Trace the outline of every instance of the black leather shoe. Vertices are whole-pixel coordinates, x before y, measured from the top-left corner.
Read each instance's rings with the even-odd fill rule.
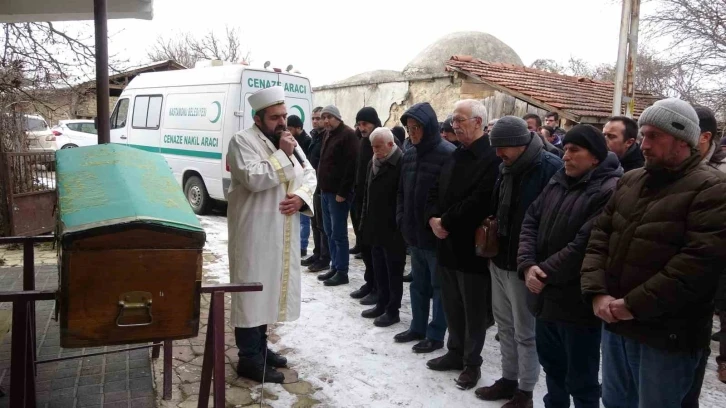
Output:
[[[712,334],[711,339],[711,340],[716,342],[720,342],[721,338],[722,335],[726,334],[726,332],[722,330],[722,331],[717,332]]]
[[[306,257],[307,255],[307,249],[301,249],[301,257]]]
[[[331,270],[325,273],[318,275],[317,279],[320,281],[325,281],[331,278],[337,274],[337,272],[336,271],[331,269]]]
[[[319,259],[319,257],[315,255],[313,255],[301,261],[301,266],[310,266],[316,263]]]
[[[386,309],[382,308],[374,307],[369,309],[364,310],[361,314],[362,317],[367,318],[376,318],[384,314]]]
[[[378,317],[374,321],[374,325],[378,327],[388,327],[396,323],[400,322],[400,318],[398,313],[393,314],[388,312]]]
[[[287,358],[273,351],[268,348],[266,358],[267,365],[276,368],[282,368],[287,367]]]
[[[342,274],[344,273],[337,272],[334,276],[328,279],[323,282],[325,286],[337,286],[350,283],[347,274]]]
[[[361,251],[360,247],[356,244],[354,247],[349,249],[349,254],[354,255],[356,255],[360,253]]]
[[[398,343],[405,343],[418,340],[421,340],[425,338],[425,335],[414,332],[409,329],[403,332],[399,333],[394,336],[394,341]]]
[[[411,273],[410,273],[403,276],[403,282],[407,282],[409,283],[413,281],[413,278]]]
[[[371,291],[370,293],[360,300],[360,304],[369,306],[374,305],[376,305],[378,301],[378,295],[376,291]]]
[[[284,382],[284,374],[278,371],[273,367],[264,367],[264,364],[255,362],[246,358],[241,358],[236,369],[238,375],[258,382],[263,382],[263,375],[264,377],[264,382],[271,383],[278,383],[280,384]]]
[[[358,289],[350,293],[350,296],[355,299],[361,299],[365,297],[371,292],[367,284],[364,284]]]
[[[460,375],[456,381],[456,385],[458,389],[466,390],[470,389],[476,386],[481,376],[481,372],[480,367],[476,366],[466,366],[464,370]]]
[[[311,272],[319,272],[325,270],[331,269],[330,262],[322,262],[319,260],[313,264],[308,267],[308,271]]]
[[[436,371],[445,371],[456,370],[458,371],[464,369],[462,358],[451,353],[448,353],[440,357],[427,361],[426,365],[430,369]]]
[[[443,341],[438,341],[429,339],[425,339],[412,347],[412,349],[415,353],[429,353],[439,349],[443,348]]]

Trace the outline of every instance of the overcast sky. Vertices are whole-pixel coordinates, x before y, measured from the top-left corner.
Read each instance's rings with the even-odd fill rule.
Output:
[[[423,1],[401,0],[311,1],[154,0],[154,20],[115,20],[110,22],[109,31],[113,34],[110,51],[129,61],[130,66],[148,62],[146,51],[159,35],[172,36],[182,32],[203,33],[213,28],[222,33],[226,24],[241,29],[243,49],[251,52],[252,66],[261,66],[266,61],[271,61],[273,67],[285,68],[289,63],[309,77],[314,85],[322,85],[370,70],[381,69],[402,70],[411,59],[429,44],[448,33],[460,31],[480,31],[492,34],[514,49],[526,65],[539,58],[549,58],[564,62],[572,55],[594,63],[612,63],[616,60],[621,8],[620,2],[615,0],[490,0],[428,1],[433,6],[423,6]]]

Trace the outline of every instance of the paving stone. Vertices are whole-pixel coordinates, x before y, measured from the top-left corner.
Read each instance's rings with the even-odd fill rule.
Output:
[[[128,365],[129,369],[140,368],[149,368],[150,366],[150,362],[147,358],[146,360],[139,359],[128,360]]]
[[[185,383],[191,383],[199,381],[201,374],[201,367],[189,364],[185,364],[176,368],[175,370],[181,379]]]
[[[138,378],[129,380],[129,386],[132,391],[136,390],[139,391],[143,391],[148,390],[153,391],[153,384],[146,378]]]
[[[155,400],[152,393],[152,396],[145,397],[139,398],[134,398],[130,400],[130,407],[135,408],[155,408]]]
[[[125,371],[116,371],[118,372],[106,373],[104,376],[104,382],[107,383],[115,382],[119,381],[123,381],[127,379],[127,372]]]
[[[85,376],[102,374],[103,372],[103,367],[101,366],[91,366],[89,367],[83,367],[80,372],[81,376]]]
[[[240,388],[236,387],[231,388],[226,390],[225,395],[226,403],[234,405],[246,405],[254,402],[251,396],[251,393],[249,389]]]
[[[77,407],[97,407],[101,406],[103,398],[102,394],[98,393],[99,394],[85,395],[79,395],[77,399]]]
[[[115,353],[106,355],[106,362],[107,364],[112,363],[118,363],[123,362],[125,365],[125,363],[128,358],[128,356],[126,352],[121,352],[123,353]]]
[[[129,399],[128,398],[128,392],[124,390],[125,391],[114,391],[110,392],[106,391],[103,395],[104,395],[104,401],[107,402],[115,402],[125,400]]]
[[[64,388],[66,389],[51,390],[51,393],[50,397],[53,401],[54,400],[62,399],[70,397],[75,398],[75,388]]]
[[[104,394],[105,393],[117,391],[124,391],[129,389],[128,384],[126,380],[122,381],[120,381],[105,383],[103,387]]]
[[[36,377],[36,383],[35,387],[37,392],[42,392],[49,391],[51,388],[51,380],[41,381]]]
[[[297,381],[299,382],[288,384],[284,384],[282,385],[285,390],[293,394],[300,395],[306,395],[313,394],[314,390],[313,386],[309,383],[305,381]]]
[[[145,368],[131,369],[128,372],[128,376],[130,379],[137,378],[149,377],[151,376],[151,372],[150,368],[144,367]]]
[[[267,389],[263,389],[263,399],[266,400],[271,400],[275,401],[279,399],[279,396],[275,393]]]
[[[199,395],[200,383],[201,382],[197,382],[193,383],[187,383],[181,384],[180,388],[183,394],[187,396],[195,395]]]
[[[130,406],[129,405],[128,401],[120,401],[118,402],[104,403],[103,408],[127,408]]]
[[[60,378],[75,377],[78,373],[78,369],[76,368],[71,368],[69,369],[59,369],[55,371],[55,378]]]
[[[57,398],[53,398],[51,395],[51,398],[49,402],[49,408],[74,408],[75,404],[75,398],[73,397]]]
[[[76,369],[79,367],[80,361],[78,360],[70,360],[68,361],[64,361],[60,362],[58,368],[61,369]]]
[[[81,359],[82,367],[85,367],[99,365],[103,364],[103,357],[105,356],[92,356],[90,357],[85,357]]]
[[[80,386],[93,385],[102,384],[103,379],[103,375],[89,375],[87,376],[83,376],[79,377],[78,385]]]
[[[77,389],[77,395],[86,395],[101,394],[102,390],[102,386],[99,384],[97,385],[93,385],[79,386]]]
[[[57,378],[52,380],[51,383],[51,389],[53,390],[57,390],[74,387],[76,382],[76,377],[67,377],[63,378]]]
[[[125,361],[123,362],[107,363],[105,367],[105,372],[107,373],[120,371],[124,371],[127,369],[127,365]]]
[[[282,368],[278,369],[278,371],[284,374],[285,380],[284,378],[284,383],[288,384],[295,383],[299,381],[299,377],[298,373],[294,370],[287,368]]]
[[[292,408],[310,408],[316,405],[322,404],[321,403],[321,402],[317,400],[306,395],[302,395],[304,396],[299,396],[297,401],[293,404]]]
[[[173,348],[173,358],[186,362],[191,361],[198,356],[193,350],[191,346],[179,346]]]

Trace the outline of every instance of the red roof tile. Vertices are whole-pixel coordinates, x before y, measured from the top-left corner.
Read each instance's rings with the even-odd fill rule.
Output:
[[[547,109],[553,107],[578,121],[583,117],[607,118],[611,115],[614,83],[596,81],[586,78],[562,75],[526,67],[508,64],[487,62],[467,56],[454,56],[447,63],[446,71],[459,71],[479,79],[485,83],[503,88],[511,92],[513,96],[518,97],[517,93],[535,101],[540,108]],[[636,92],[635,117],[637,118],[644,109],[660,98],[650,94]]]

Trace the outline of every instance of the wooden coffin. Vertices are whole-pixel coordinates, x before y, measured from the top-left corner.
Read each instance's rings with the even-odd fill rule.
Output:
[[[60,283],[59,287],[60,335],[61,347],[68,348],[124,344],[194,337],[198,335],[202,262],[202,251],[205,241],[205,233],[185,198],[168,165],[161,155],[119,145],[110,144],[57,151],[58,222]]]

